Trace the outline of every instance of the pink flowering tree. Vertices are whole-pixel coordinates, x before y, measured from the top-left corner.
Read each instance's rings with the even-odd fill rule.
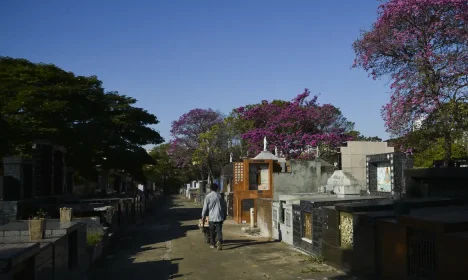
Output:
[[[263,139],[267,136],[268,144],[268,150],[272,151],[276,149],[288,158],[307,158],[315,156],[309,153],[305,153],[310,147],[319,147],[322,154],[334,154],[341,143],[350,139],[349,133],[353,128],[354,124],[346,120],[341,113],[339,109],[329,104],[320,105],[317,101],[318,95],[309,100],[305,100],[310,96],[310,91],[306,89],[303,93],[299,95],[291,101],[277,101],[269,102],[265,100],[258,104],[237,108],[235,111],[238,117],[242,120],[250,123],[250,127],[246,132],[242,134],[242,138],[247,141],[250,154],[256,154],[263,150]]]
[[[195,168],[201,176],[201,179],[205,179],[207,174],[213,174],[213,170],[210,169],[210,165],[207,165],[205,161],[199,163],[194,161],[194,155],[199,154],[201,148],[206,149],[205,145],[201,145],[200,141],[203,140],[203,136],[211,130],[213,126],[223,124],[223,117],[221,113],[210,109],[194,109],[183,115],[177,120],[172,122],[171,134],[173,138],[169,152],[176,165],[181,168]]]
[[[377,20],[368,31],[364,31],[354,45],[356,56],[354,66],[364,68],[373,78],[388,77],[392,80],[390,101],[382,108],[382,115],[386,123],[387,131],[394,137],[408,136],[418,122],[422,129],[428,129],[432,135],[436,134],[445,140],[445,160],[447,164],[451,156],[451,143],[459,132],[467,129],[464,112],[460,107],[467,102],[468,70],[468,0],[389,0],[379,6]]]

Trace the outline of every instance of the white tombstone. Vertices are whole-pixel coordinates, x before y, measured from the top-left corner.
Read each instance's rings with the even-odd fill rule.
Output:
[[[343,172],[342,170],[336,170],[331,177],[327,180],[327,184],[325,186],[321,186],[321,192],[328,192],[333,191],[339,197],[343,197],[351,195],[360,195],[361,188],[358,182],[351,174],[347,172]]]

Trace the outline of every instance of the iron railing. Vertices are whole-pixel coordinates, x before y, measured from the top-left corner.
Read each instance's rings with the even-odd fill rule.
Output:
[[[435,279],[437,264],[437,254],[435,240],[435,235],[434,233],[416,229],[408,228],[408,245],[407,249],[408,263],[408,279],[413,280],[430,280]]]

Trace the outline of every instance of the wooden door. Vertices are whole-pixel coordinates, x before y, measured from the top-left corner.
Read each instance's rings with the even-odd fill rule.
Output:
[[[250,209],[255,207],[255,200],[253,199],[243,199],[241,203],[241,223],[250,223]]]

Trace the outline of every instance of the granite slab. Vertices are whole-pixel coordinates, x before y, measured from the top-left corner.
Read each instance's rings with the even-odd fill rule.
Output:
[[[343,201],[344,202],[348,201],[363,200],[369,200],[369,201],[378,199],[382,200],[383,198],[380,196],[367,196],[351,195],[344,197],[339,197],[336,195],[332,196],[322,197],[315,198],[301,199],[301,201],[305,201],[313,203],[318,202],[329,202],[327,201],[334,202],[339,202]]]
[[[378,211],[382,211],[391,210],[395,209],[395,202],[402,204],[406,207],[410,209],[415,209],[437,207],[460,205],[464,202],[458,199],[444,198],[432,198],[428,197],[426,198],[412,198],[397,200],[380,200],[362,202],[354,203],[345,203],[336,205],[336,210],[350,213],[357,212]]]
[[[356,212],[378,211],[387,210],[392,210],[394,207],[394,201],[392,200],[377,200],[375,201],[371,201],[352,203],[339,204],[335,206],[335,209],[339,211],[351,213]]]
[[[40,243],[19,243],[17,244],[0,244],[0,272],[6,272],[16,265],[32,257],[40,252]]]

